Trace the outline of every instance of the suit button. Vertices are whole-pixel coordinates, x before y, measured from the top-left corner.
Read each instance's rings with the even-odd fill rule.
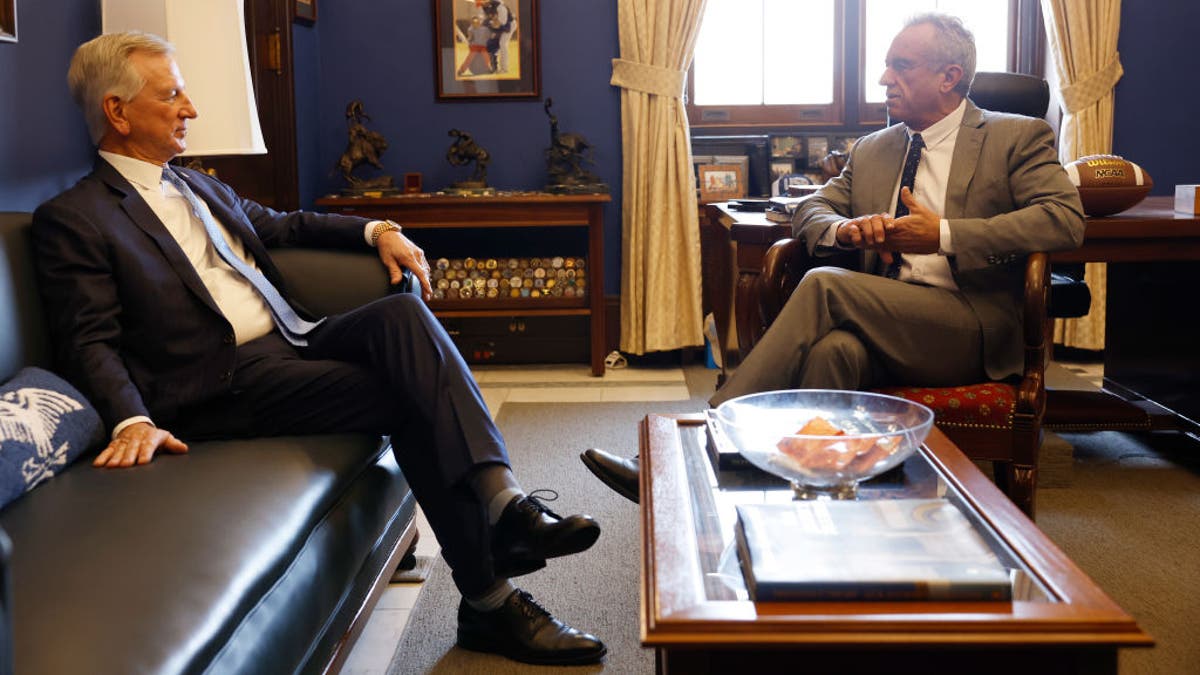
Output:
[[[221,378],[223,380],[228,380],[230,379],[232,375],[232,371],[228,370],[222,373]]]
[[[226,344],[233,344],[235,339],[234,334],[230,333],[223,336],[223,342]]]

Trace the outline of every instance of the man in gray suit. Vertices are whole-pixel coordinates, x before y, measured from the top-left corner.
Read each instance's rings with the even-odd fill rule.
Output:
[[[966,98],[975,70],[974,38],[956,17],[924,13],[909,20],[891,44],[881,82],[886,88],[889,117],[900,123],[864,137],[854,146],[845,169],[797,210],[792,229],[815,257],[856,248],[862,251],[862,272],[822,266],[807,273],[754,350],[710,401],[713,406],[749,393],[790,388],[864,389],[891,383],[938,386],[1009,377],[1020,372],[1022,361],[1020,304],[1025,260],[1029,252],[1071,249],[1083,243],[1084,223],[1080,200],[1056,156],[1053,130],[1042,120],[981,110]],[[629,498],[636,498],[637,462],[589,449],[583,460],[599,477]]]

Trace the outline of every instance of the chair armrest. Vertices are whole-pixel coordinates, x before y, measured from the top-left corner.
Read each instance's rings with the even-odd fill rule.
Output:
[[[1047,344],[1048,322],[1047,311],[1050,288],[1050,269],[1047,254],[1042,251],[1030,255],[1027,260],[1024,287],[1023,314],[1024,372],[1015,403],[1016,411],[1034,415],[1039,421],[1044,414],[1046,398],[1045,389],[1045,368],[1048,355]]]
[[[849,251],[826,257],[816,257],[809,254],[804,241],[798,238],[787,238],[775,242],[765,254],[758,289],[760,315],[763,321],[763,330],[770,326],[803,276],[811,269],[822,266],[835,266],[850,269],[858,269],[859,251]]]
[[[329,249],[289,248],[271,250],[271,258],[284,277],[289,294],[303,307],[317,315],[326,316],[344,312],[385,296],[390,292],[388,274],[374,250],[352,251]]]

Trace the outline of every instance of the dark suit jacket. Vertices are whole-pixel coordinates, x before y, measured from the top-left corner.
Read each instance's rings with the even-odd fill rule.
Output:
[[[171,420],[182,407],[198,404],[228,391],[236,356],[233,329],[218,308],[178,244],[140,195],[109,163],[99,157],[91,174],[35,210],[33,228],[38,275],[61,370],[88,396],[110,428],[125,419],[142,414],[161,421]],[[265,275],[288,297],[281,277],[268,255],[268,248],[299,245],[316,247],[367,248],[362,234],[366,219],[306,212],[280,213],[237,196],[230,187],[200,172],[177,168],[194,192],[209,205],[215,217],[242,241]]]
[[[949,222],[956,253],[949,260],[954,278],[979,320],[983,333],[984,364],[990,377],[1000,379],[1021,371],[1024,356],[1019,338],[1022,321],[1020,309],[1026,256],[1032,252],[1072,249],[1082,244],[1085,226],[1080,198],[1057,158],[1053,132],[1044,120],[981,110],[968,100],[952,157],[943,215]],[[799,207],[793,223],[794,236],[804,238],[810,252],[820,255],[815,242],[829,226],[846,218],[889,211],[907,146],[905,126],[897,124],[862,138],[854,145],[845,170]],[[876,272],[878,254],[868,250],[863,257],[863,271]]]

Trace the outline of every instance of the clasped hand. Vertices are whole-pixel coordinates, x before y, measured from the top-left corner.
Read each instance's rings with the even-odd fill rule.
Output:
[[[893,252],[906,253],[935,253],[939,250],[940,238],[940,216],[917,201],[908,188],[903,187],[899,198],[909,207],[909,214],[896,219],[888,214],[873,214],[849,219],[838,224],[836,238],[840,245],[863,249],[878,250],[885,264],[891,262]]]

